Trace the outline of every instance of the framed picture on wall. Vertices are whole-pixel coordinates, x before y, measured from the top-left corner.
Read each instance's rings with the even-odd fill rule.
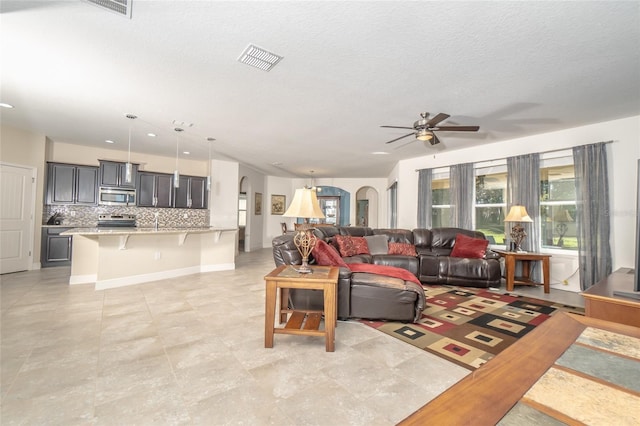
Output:
[[[262,193],[255,192],[255,215],[261,215],[262,211]]]
[[[271,195],[271,214],[274,215],[283,215],[285,211],[286,200],[286,196],[282,195]]]

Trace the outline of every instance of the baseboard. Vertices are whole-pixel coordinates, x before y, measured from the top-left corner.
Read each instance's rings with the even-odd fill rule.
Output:
[[[202,271],[199,266],[193,266],[191,267],[157,272],[112,279],[95,281],[95,290],[102,290],[121,287],[130,285],[139,284],[152,281],[156,281],[188,275],[196,274]]]

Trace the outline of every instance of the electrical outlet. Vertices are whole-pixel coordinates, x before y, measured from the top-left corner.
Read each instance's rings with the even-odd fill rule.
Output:
[[[70,216],[74,217],[76,216],[76,212],[74,211],[70,211]]]
[[[161,258],[161,253],[160,251],[156,251],[154,255],[154,259],[156,260],[160,260]]]
[[[188,213],[184,213],[183,218],[187,219],[188,217]]]

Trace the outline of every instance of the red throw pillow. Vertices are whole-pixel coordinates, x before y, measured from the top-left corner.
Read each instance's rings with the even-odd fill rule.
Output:
[[[336,249],[322,240],[318,240],[312,251],[313,258],[315,259],[317,265],[322,266],[347,266]]]
[[[451,257],[472,258],[484,258],[489,242],[487,239],[474,238],[461,234],[457,234],[453,249],[450,255]]]
[[[335,238],[338,245],[339,250],[342,257],[347,257],[354,256],[360,254],[369,254],[369,251],[367,243],[364,237],[357,237],[337,235]]]
[[[401,243],[389,242],[389,249],[388,254],[402,255],[411,256],[417,256],[414,244],[405,243]]]

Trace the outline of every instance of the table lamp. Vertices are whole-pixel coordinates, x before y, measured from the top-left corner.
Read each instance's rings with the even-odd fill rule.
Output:
[[[515,245],[512,251],[522,252],[521,246],[522,242],[527,235],[525,231],[520,222],[534,222],[529,216],[527,212],[525,207],[520,205],[513,205],[504,221],[505,222],[515,222],[515,224],[512,228],[510,235],[511,239]]]
[[[298,231],[294,237],[294,243],[302,257],[302,265],[296,270],[300,273],[311,273],[312,271],[308,264],[308,258],[316,243],[317,239],[311,231],[312,226],[307,220],[311,218],[323,218],[325,217],[320,207],[315,190],[311,188],[305,187],[296,190],[292,201],[289,207],[283,216],[288,217],[295,217],[304,219],[302,226],[298,227]]]

